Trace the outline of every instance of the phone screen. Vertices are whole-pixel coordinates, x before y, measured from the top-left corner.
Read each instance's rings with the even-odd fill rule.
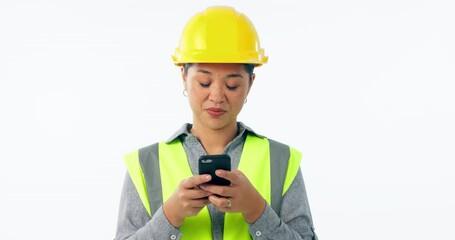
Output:
[[[214,174],[217,169],[221,169],[230,171],[231,169],[231,160],[229,155],[225,154],[220,154],[218,155],[204,155],[200,157],[198,162],[199,170],[199,174],[210,174],[212,177],[211,181],[208,182],[208,184],[212,184],[219,185],[228,186],[230,185],[230,181],[226,179],[222,178],[219,177]]]

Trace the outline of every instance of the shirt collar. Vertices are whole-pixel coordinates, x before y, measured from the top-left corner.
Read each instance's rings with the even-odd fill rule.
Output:
[[[167,139],[166,143],[169,143],[173,141],[181,136],[185,137],[186,136],[191,135],[190,130],[192,126],[193,125],[189,123],[185,123],[169,138]],[[257,136],[258,137],[263,138],[265,137],[255,132],[249,127],[244,124],[245,123],[240,122],[236,123],[238,124],[239,134],[236,136],[240,136],[244,134],[245,132],[253,134]]]

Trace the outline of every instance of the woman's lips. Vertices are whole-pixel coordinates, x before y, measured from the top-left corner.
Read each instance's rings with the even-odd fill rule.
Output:
[[[217,117],[223,115],[226,111],[220,108],[210,108],[206,109],[207,113],[214,117]]]

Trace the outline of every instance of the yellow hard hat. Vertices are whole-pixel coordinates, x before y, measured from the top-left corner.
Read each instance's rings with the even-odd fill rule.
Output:
[[[219,6],[207,7],[204,11],[193,16],[186,25],[180,39],[179,46],[175,49],[175,53],[172,57],[175,65],[180,66],[185,63],[239,63],[252,64],[259,66],[267,62],[268,57],[264,55],[264,50],[260,48],[260,44],[258,35],[254,26],[247,16],[238,12],[233,7]]]

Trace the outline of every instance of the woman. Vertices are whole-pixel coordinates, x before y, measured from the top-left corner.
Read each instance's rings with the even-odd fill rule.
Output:
[[[187,96],[193,113],[193,124],[185,124],[165,142],[157,143],[130,153],[124,158],[128,169],[123,189],[120,207],[116,239],[300,239],[317,239],[314,230],[311,215],[300,168],[301,154],[293,148],[260,135],[236,119],[246,100],[255,78],[254,67],[267,63],[267,58],[259,47],[259,39],[253,25],[246,16],[229,7],[209,7],[203,12],[192,17],[185,27],[179,45],[173,58],[175,64],[181,68],[185,96]],[[227,153],[231,159],[232,171],[217,170],[215,175],[230,181],[230,185],[226,186],[208,184],[212,177],[208,174],[198,174],[198,160],[200,156],[218,154]]]

